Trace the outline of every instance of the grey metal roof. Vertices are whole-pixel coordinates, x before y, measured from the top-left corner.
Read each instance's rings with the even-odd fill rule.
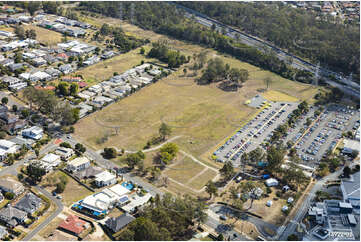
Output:
[[[115,218],[110,218],[105,222],[108,228],[109,227],[113,232],[117,232],[123,228],[134,220],[135,220],[135,217],[126,213],[122,215]]]

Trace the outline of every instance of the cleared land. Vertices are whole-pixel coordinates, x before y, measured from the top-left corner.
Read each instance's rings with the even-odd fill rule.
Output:
[[[23,25],[24,29],[27,30],[34,29],[36,33],[36,38],[39,42],[49,46],[51,46],[61,42],[62,40],[62,34],[61,34],[57,32],[40,27],[32,25]]]

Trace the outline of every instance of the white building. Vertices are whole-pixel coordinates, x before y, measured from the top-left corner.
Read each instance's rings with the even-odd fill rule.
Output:
[[[354,151],[360,152],[360,142],[356,140],[344,139],[344,147],[342,152],[346,154],[350,154]]]
[[[15,153],[19,150],[19,146],[15,143],[14,142],[2,139],[0,141],[0,161],[2,161],[6,158],[8,154]]]
[[[61,163],[61,159],[60,156],[55,154],[50,153],[46,155],[40,161],[44,168],[48,171],[52,170],[53,168],[57,166]]]
[[[149,201],[150,198],[152,197],[150,193],[148,193],[143,196],[140,196],[136,194],[130,197],[130,203],[129,203],[122,207],[123,210],[129,213],[134,212],[134,211],[136,207],[140,207],[142,206]]]
[[[55,154],[59,155],[62,158],[60,159],[66,160],[73,156],[74,154],[74,153],[73,149],[64,147],[60,147],[56,149]]]
[[[43,136],[43,129],[41,127],[33,126],[32,127],[25,129],[22,132],[22,136],[26,138],[30,138],[36,140],[40,140]]]
[[[66,169],[69,171],[74,172],[83,170],[90,166],[90,160],[86,157],[78,157],[73,160],[69,161]]]
[[[103,190],[102,191],[89,196],[83,199],[80,203],[81,206],[96,212],[101,213],[107,213],[111,209],[118,203],[120,199],[130,192],[130,191],[121,185],[119,184],[118,184],[114,186]]]
[[[113,174],[107,171],[103,171],[103,172],[96,175],[94,180],[96,185],[99,187],[107,186],[115,184],[117,182],[116,180],[116,176]]]
[[[279,183],[276,179],[272,178],[270,178],[265,181],[265,182],[268,187],[277,186]]]

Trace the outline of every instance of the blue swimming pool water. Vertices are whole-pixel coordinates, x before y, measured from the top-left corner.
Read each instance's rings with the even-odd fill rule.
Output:
[[[129,190],[133,190],[134,186],[132,183],[127,182],[123,182],[121,185]]]

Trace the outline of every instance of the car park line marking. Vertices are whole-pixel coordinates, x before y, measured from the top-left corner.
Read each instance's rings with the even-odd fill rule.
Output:
[[[319,115],[312,123],[304,132],[301,136],[294,144],[291,148],[294,148],[301,140],[309,131],[321,117],[321,116],[325,111],[326,109],[321,113]]]
[[[227,161],[231,160],[235,154],[236,154],[242,149],[244,145],[248,143],[250,141],[251,141],[254,136],[261,130],[265,127],[267,123],[280,113],[286,106],[285,104],[284,106],[283,106],[273,115],[266,121],[264,123],[256,132],[241,145],[228,159]]]

